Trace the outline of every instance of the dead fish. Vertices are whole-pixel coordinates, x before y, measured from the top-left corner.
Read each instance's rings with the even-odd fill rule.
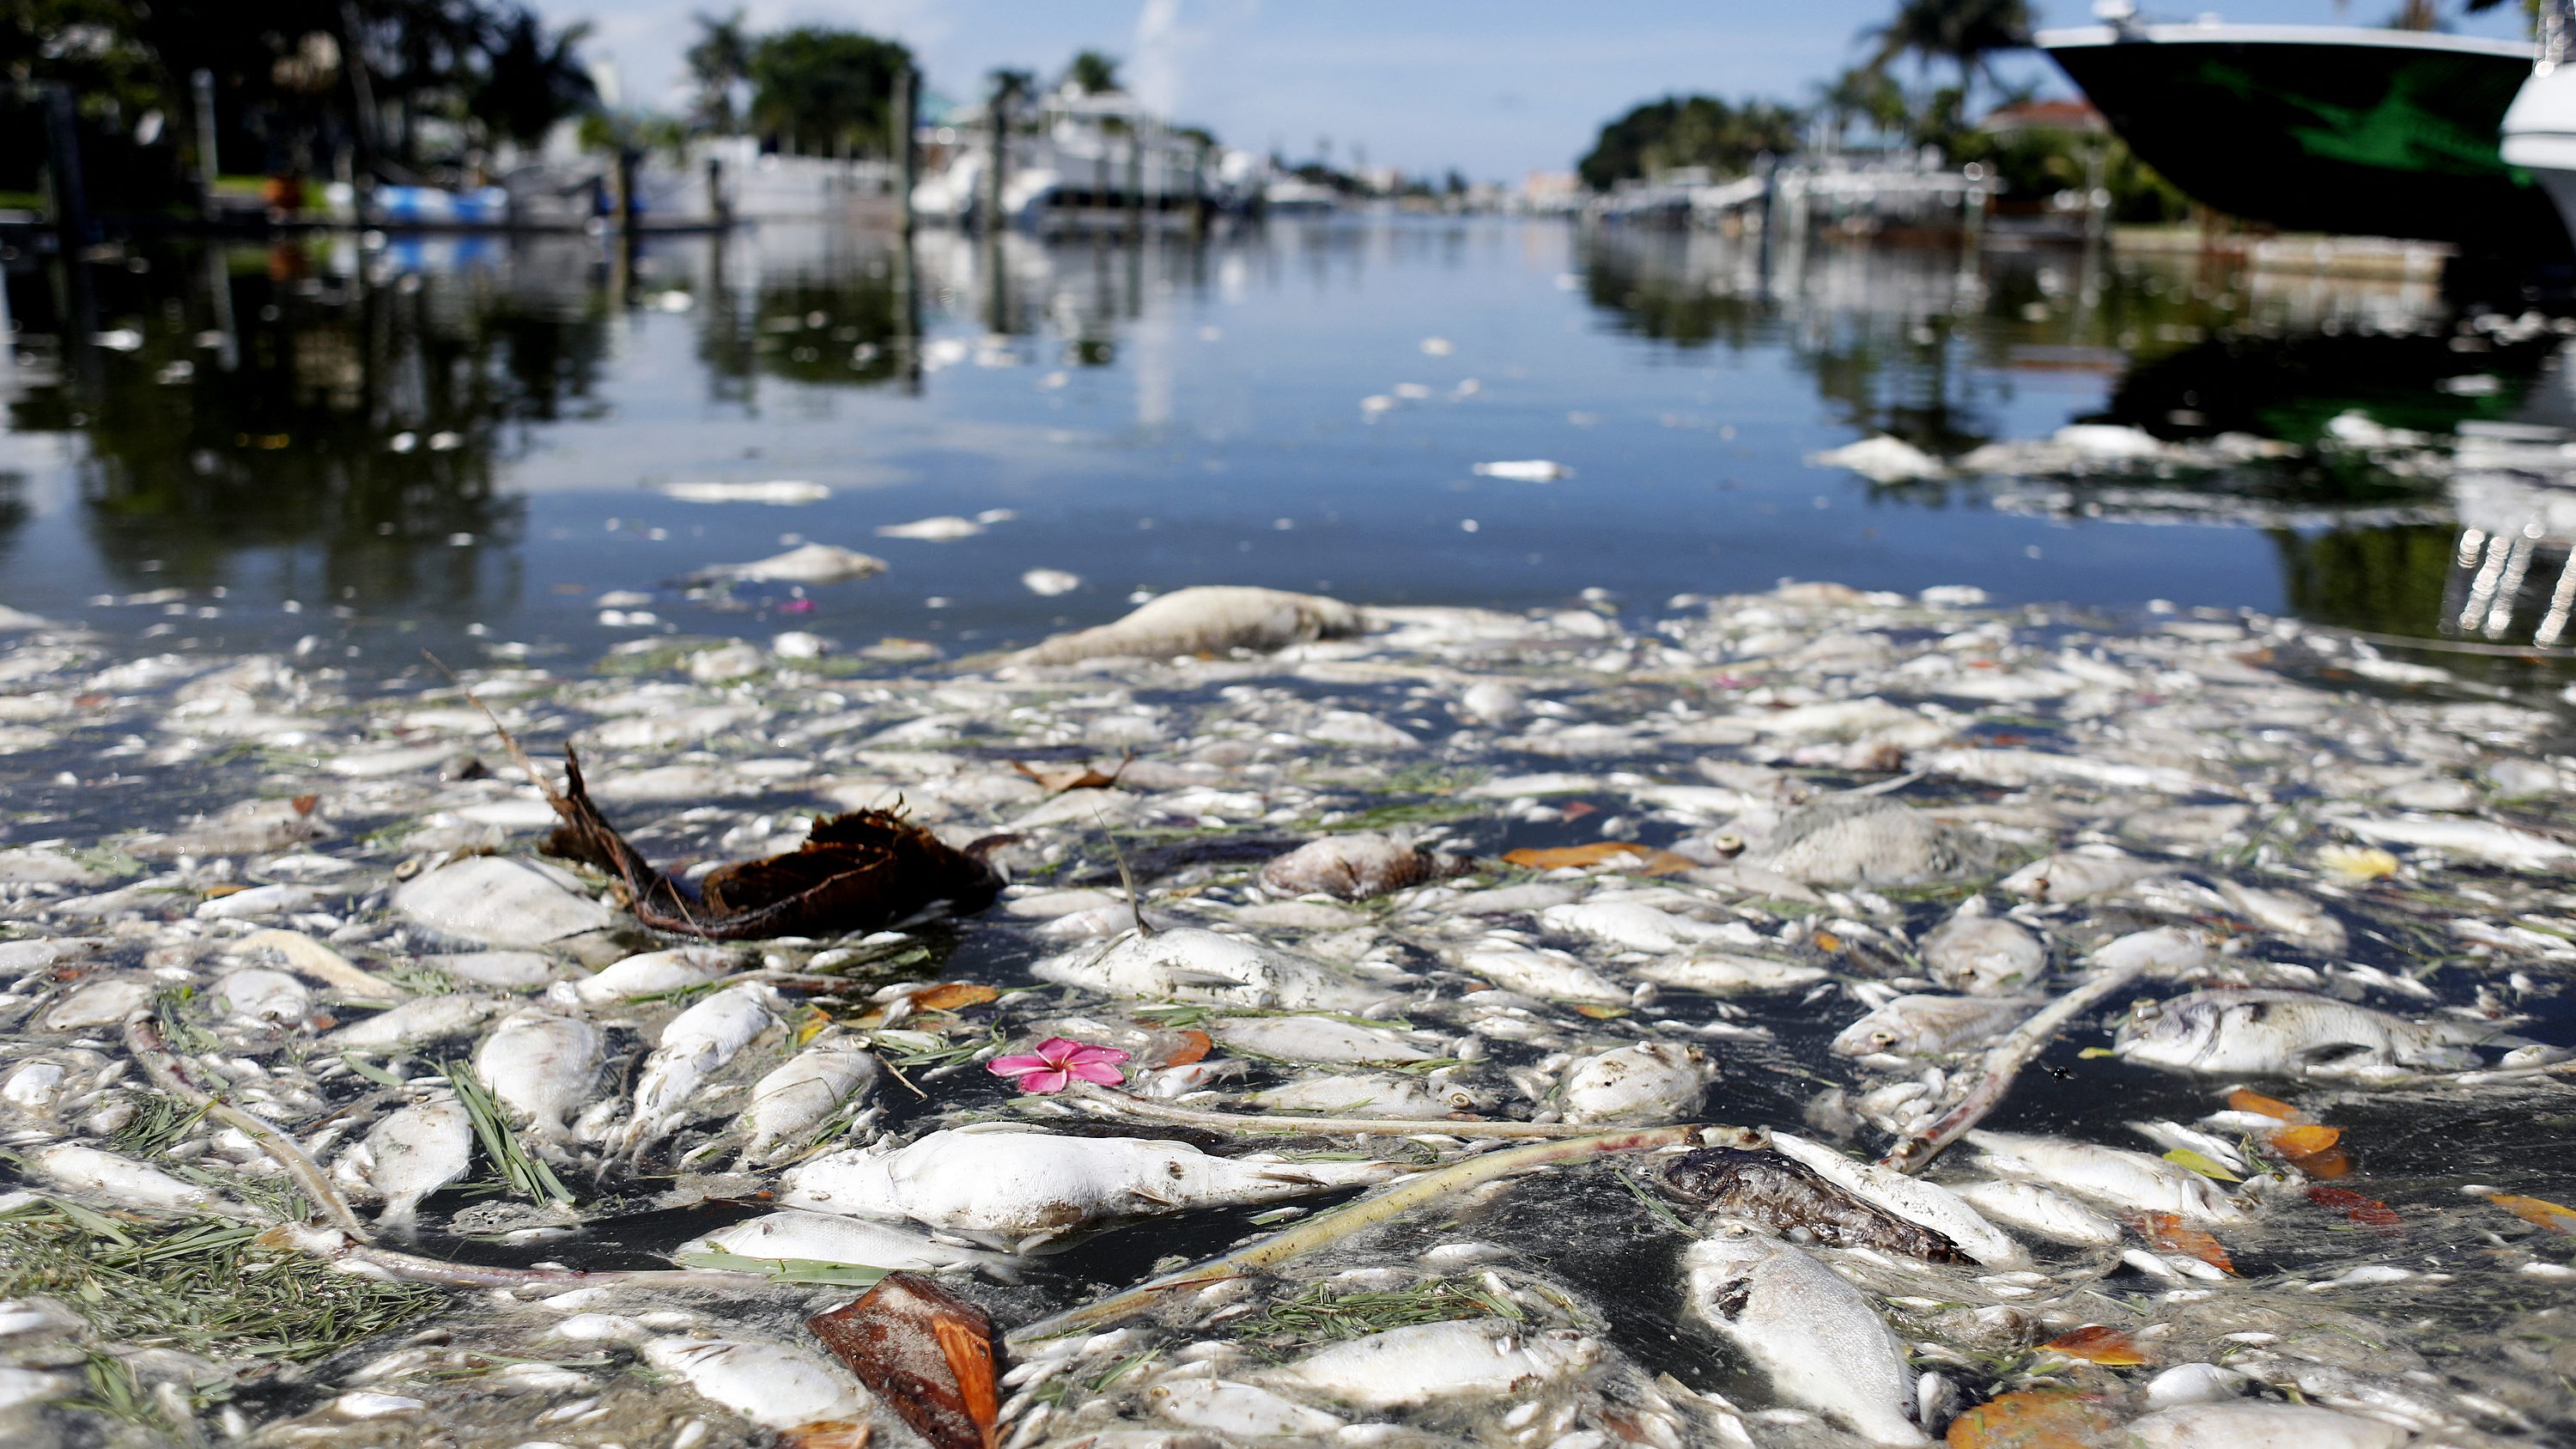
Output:
[[[2040,1181],[2135,1211],[2169,1211],[2196,1223],[2224,1223],[2238,1221],[2243,1214],[2213,1181],[2174,1163],[2139,1152],[2041,1136],[1973,1130],[1964,1135],[1991,1170]]]
[[[1507,939],[1489,938],[1465,949],[1457,958],[1461,967],[1505,989],[1536,998],[1624,1006],[1630,1002],[1634,993],[1597,973],[1567,952],[1529,948]]]
[[[700,1237],[672,1251],[677,1260],[712,1251],[765,1260],[797,1260],[926,1272],[976,1268],[1005,1277],[1016,1275],[1018,1260],[1004,1254],[942,1243],[910,1227],[864,1218],[792,1209],[765,1214]]]
[[[566,1007],[601,1006],[636,997],[678,991],[719,980],[739,969],[741,963],[729,952],[710,946],[684,946],[625,957],[589,976],[552,985],[547,990],[547,1000]]]
[[[234,1217],[258,1217],[218,1192],[107,1151],[74,1143],[56,1143],[24,1153],[24,1161],[39,1177],[66,1191],[103,1198],[120,1206],[159,1212],[211,1212]]]
[[[779,1345],[752,1341],[702,1340],[675,1337],[650,1340],[639,1349],[645,1364],[681,1379],[703,1397],[763,1427],[780,1431],[818,1422],[866,1420],[872,1396],[845,1371],[817,1355]]]
[[[1751,1235],[1729,1235],[1696,1241],[1685,1253],[1685,1316],[1719,1334],[1766,1374],[1780,1398],[1823,1415],[1873,1443],[1916,1446],[1928,1442],[1915,1422],[1915,1384],[1902,1345],[1866,1298],[1823,1263],[1791,1244]]]
[[[979,910],[997,895],[1003,880],[975,851],[958,851],[897,811],[866,809],[815,820],[798,851],[718,867],[688,884],[661,873],[615,830],[589,796],[575,751],[566,745],[566,780],[559,790],[519,754],[523,766],[563,823],[543,842],[547,854],[590,864],[623,882],[629,910],[647,927],[708,940],[737,940],[799,935],[824,937],[891,926],[939,902],[966,911]],[[503,741],[518,756],[517,744],[504,730]]]
[[[2029,1257],[2019,1244],[1984,1219],[1971,1205],[1943,1186],[1872,1163],[1856,1160],[1826,1145],[1785,1132],[1769,1132],[1771,1147],[1867,1203],[1943,1236],[1982,1265],[2016,1270],[2028,1265]]]
[[[1995,1179],[1960,1188],[1958,1195],[1984,1216],[2058,1242],[2091,1247],[2113,1247],[2121,1240],[2122,1230],[2116,1222],[2049,1188],[2026,1181]]]
[[[2090,850],[2054,854],[2018,869],[1996,884],[2006,894],[2033,901],[2060,903],[2080,901],[2110,892],[2169,869],[2160,863],[2109,850]]]
[[[565,1118],[589,1103],[603,1050],[599,1032],[583,1020],[524,1010],[504,1020],[479,1044],[472,1062],[477,1075],[501,1104],[523,1117],[540,1136],[560,1137],[565,1130]]]
[[[1264,944],[1196,928],[1174,928],[1146,934],[1132,931],[1036,964],[1031,971],[1040,979],[1116,995],[1148,1000],[1169,999],[1253,1008],[1359,1012],[1384,999],[1392,988],[1362,982],[1329,965]]]
[[[1289,1163],[1261,1156],[1219,1159],[1182,1143],[1142,1139],[1061,1136],[1007,1122],[936,1131],[898,1149],[841,1151],[790,1170],[780,1199],[785,1205],[835,1213],[914,1219],[937,1229],[1004,1240],[1042,1239],[1102,1219],[1142,1216],[1207,1205],[1263,1202],[1384,1180],[1399,1170],[1388,1163]]]
[[[2323,955],[2338,956],[2346,951],[2350,941],[2344,925],[2314,903],[2288,893],[2249,886],[2223,878],[2215,884],[2232,909],[2257,923],[2265,930]]]
[[[740,983],[698,1001],[665,1025],[635,1088],[633,1115],[615,1142],[619,1149],[641,1153],[676,1129],[685,1118],[688,1103],[708,1080],[756,1037],[779,1026],[780,997],[774,988],[762,983]]]
[[[1647,1042],[1607,1051],[1577,1063],[1567,1076],[1562,1097],[1566,1119],[1572,1122],[1599,1122],[1623,1119],[1681,1120],[1697,1110],[1717,1072],[1714,1065],[1699,1048],[1663,1042]]]
[[[1883,796],[1837,796],[1803,805],[1782,818],[1758,852],[1748,853],[1752,864],[1813,885],[1910,885],[1980,874],[1992,864],[1994,850],[1979,838]]]
[[[873,1090],[882,1072],[876,1055],[850,1042],[826,1040],[812,1043],[755,1083],[743,1119],[746,1131],[745,1160],[758,1161],[772,1149],[797,1140],[851,1102]]]
[[[1829,973],[1824,968],[1747,954],[1701,950],[1685,954],[1650,958],[1629,968],[1630,974],[1663,987],[1709,995],[1725,995],[1797,989],[1825,979]]]
[[[1438,1119],[1454,1113],[1482,1111],[1492,1104],[1485,1096],[1466,1086],[1403,1073],[1341,1073],[1303,1080],[1246,1095],[1246,1103],[1264,1110],[1362,1116],[1395,1119]]]
[[[442,1040],[464,1034],[507,1007],[508,1003],[488,997],[458,994],[417,998],[323,1035],[320,1045],[333,1050],[399,1047]]]
[[[1161,1417],[1217,1436],[1225,1443],[1278,1438],[1296,1438],[1327,1434],[1346,1425],[1341,1417],[1296,1402],[1257,1385],[1201,1376],[1193,1365],[1148,1388],[1145,1401]],[[1097,1437],[1085,1436],[1094,1449],[1111,1449]]]
[[[1267,653],[1293,645],[1365,632],[1369,622],[1360,610],[1331,598],[1260,588],[1236,586],[1198,586],[1155,597],[1114,623],[1053,637],[1013,657],[1021,665],[1051,666],[1113,656],[1158,659],[1244,650]]]
[[[809,543],[760,560],[739,564],[712,566],[689,575],[687,582],[715,582],[729,580],[760,582],[835,583],[869,577],[884,572],[888,566],[883,559],[844,547],[818,543]]]
[[[1593,901],[1547,908],[1539,913],[1540,921],[1552,934],[1597,942],[1617,949],[1664,954],[1682,952],[1705,946],[1741,945],[1745,938],[1725,928],[1633,901]]]
[[[1839,1032],[1830,1049],[1841,1056],[1884,1052],[1902,1055],[1939,1055],[1982,1044],[2026,1018],[2037,1004],[2033,998],[1918,995],[1897,995]]]
[[[341,1163],[385,1200],[378,1226],[406,1231],[416,1215],[420,1201],[464,1176],[471,1166],[474,1146],[471,1116],[453,1094],[444,1092],[396,1111],[376,1123]]]
[[[2366,841],[2434,850],[2524,872],[2562,872],[2576,866],[2576,847],[2544,834],[2483,820],[2446,817],[2409,816],[2388,818],[2344,817],[2334,822]]]
[[[1995,995],[2035,986],[2047,975],[2047,949],[2027,928],[2009,918],[1961,913],[1953,916],[1921,939],[1919,953],[1929,974],[1946,988],[1976,995]]]
[[[1292,897],[1318,893],[1355,901],[1466,873],[1476,866],[1471,858],[1420,850],[1376,834],[1327,836],[1270,861],[1257,877],[1262,888],[1273,895]]]
[[[577,892],[578,880],[557,868],[496,856],[471,856],[418,875],[395,890],[391,903],[400,914],[433,932],[498,947],[532,947],[609,926],[615,918],[605,907]]]
[[[1324,1017],[1291,1015],[1211,1022],[1210,1033],[1232,1049],[1292,1061],[1361,1064],[1408,1063],[1433,1060],[1445,1055],[1444,1050],[1424,1038]]]
[[[1393,1409],[1458,1398],[1487,1399],[1528,1396],[1545,1384],[1580,1373],[1600,1356],[1596,1341],[1565,1330],[1535,1333],[1495,1319],[1468,1319],[1391,1329],[1320,1349],[1266,1376],[1267,1380],[1371,1410]]]
[[[2466,1023],[2418,1023],[2329,997],[2294,991],[2219,987],[2168,1000],[2139,1002],[2117,1032],[2114,1050],[2129,1059],[2174,1070],[2221,1075],[2278,1075],[2360,1080],[2406,1075],[2410,1070],[2464,1070],[2479,1066],[2479,1058],[2463,1044],[2495,1037],[2491,1030]]]
[[[1876,1248],[1939,1263],[1969,1263],[1973,1261],[1945,1236],[1887,1212],[1856,1197],[1781,1154],[1719,1147],[1694,1150],[1673,1159],[1662,1172],[1665,1186],[1690,1203],[1831,1246]]]

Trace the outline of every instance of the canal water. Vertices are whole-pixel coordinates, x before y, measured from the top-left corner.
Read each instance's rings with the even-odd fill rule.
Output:
[[[318,238],[215,251],[148,247],[89,271],[90,298],[22,258],[6,271],[14,338],[0,380],[0,603],[43,617],[205,649],[321,648],[376,668],[479,647],[568,663],[638,636],[818,634],[852,648],[907,640],[955,657],[1114,617],[1138,594],[1202,582],[1259,583],[1369,601],[1532,607],[1589,597],[1626,610],[1802,577],[1898,591],[1971,583],[1999,600],[2259,608],[2396,636],[2458,635],[2467,561],[2445,483],[2314,451],[2339,414],[2416,430],[2563,415],[2553,333],[2500,339],[2443,310],[2429,285],[2253,275],[2198,259],[1829,244],[1779,256],[1713,235],[1587,231],[1560,220],[1341,217],[1208,240],[1000,245],[926,231],[907,256],[887,239],[785,227],[651,242],[630,267],[584,239]],[[1807,458],[1882,431],[1946,457],[2102,420],[2188,442],[2233,430],[2293,444],[2289,457],[2206,472],[1878,483]],[[691,575],[809,542],[865,550],[889,567],[855,582],[688,587]],[[686,484],[785,484],[799,503],[685,501]],[[968,538],[880,537],[879,528],[942,516],[984,521]],[[2539,603],[2472,641],[2528,642]],[[1479,463],[1553,462],[1553,482],[1479,472]],[[1051,595],[1023,583],[1037,569],[1081,580]],[[2556,560],[2522,570],[2545,596]]]

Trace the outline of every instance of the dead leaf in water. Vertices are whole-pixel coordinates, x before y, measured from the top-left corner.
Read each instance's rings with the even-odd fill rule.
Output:
[[[2307,1121],[2306,1115],[2292,1105],[2239,1086],[2228,1094],[2227,1102],[2231,1109],[2294,1123]]]
[[[784,1431],[780,1441],[784,1449],[867,1449],[872,1437],[872,1427],[868,1424],[845,1421],[818,1421]]]
[[[2132,1226],[2157,1249],[2183,1253],[2230,1274],[2235,1272],[2231,1258],[2223,1246],[2213,1235],[2184,1221],[2179,1215],[2167,1212],[2147,1211]]]
[[[995,987],[969,982],[952,982],[937,985],[912,995],[909,1000],[916,1011],[952,1011],[962,1007],[990,1002],[998,998],[1000,993]]]
[[[2087,1449],[2116,1422],[2096,1397],[2066,1388],[2038,1388],[2008,1393],[1966,1411],[1951,1422],[1943,1441],[1952,1449]]]
[[[2576,1235],[2576,1210],[2546,1199],[2512,1194],[2491,1194],[2487,1200],[2528,1222],[2559,1234]]]
[[[1034,781],[1054,796],[1080,789],[1113,788],[1135,757],[1132,752],[1122,759],[1116,770],[1105,774],[1086,763],[1079,768],[1037,768],[1018,760],[1008,761],[1013,770]]]
[[[2132,1366],[2145,1364],[2149,1361],[2126,1332],[2103,1325],[2086,1325],[2042,1344],[2044,1350],[2106,1366]]]
[[[2208,1156],[2188,1148],[2174,1148],[2163,1154],[2165,1159],[2211,1179],[2232,1183],[2242,1180],[2239,1176]]]
[[[1679,873],[1699,868],[1697,863],[1670,851],[1623,842],[1601,842],[1579,846],[1517,849],[1502,856],[1505,862],[1535,871],[1615,865],[1632,858],[1635,864],[1622,867],[1636,874],[1655,875]]]
[[[2381,1230],[2398,1229],[2403,1224],[2399,1214],[2382,1202],[2349,1190],[2322,1186],[2309,1186],[2304,1194],[2310,1202],[2326,1209],[2343,1213],[2356,1224]]]
[[[1165,1067],[1184,1066],[1203,1060],[1213,1049],[1213,1040],[1207,1033],[1194,1029],[1184,1029],[1177,1033],[1179,1040],[1163,1057],[1159,1065]]]
[[[936,1449],[994,1449],[999,1405],[991,1320],[980,1308],[946,1291],[924,1275],[896,1271],[855,1302],[808,1319],[808,1328],[877,1395]]]
[[[2335,1147],[2341,1135],[2341,1129],[2329,1126],[2310,1124],[2296,1124],[2272,1130],[2266,1134],[2269,1145],[2285,1155],[2294,1158],[2313,1157]]]

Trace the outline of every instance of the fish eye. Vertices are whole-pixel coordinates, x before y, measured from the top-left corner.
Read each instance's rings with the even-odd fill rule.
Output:
[[[1744,840],[1738,835],[1732,832],[1726,832],[1717,836],[1713,842],[1713,847],[1720,856],[1730,858],[1739,854],[1746,848]]]

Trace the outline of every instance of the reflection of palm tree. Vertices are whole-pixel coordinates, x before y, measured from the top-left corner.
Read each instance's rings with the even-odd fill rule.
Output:
[[[1890,22],[1864,34],[1878,42],[1869,66],[1882,70],[1900,56],[1911,55],[1925,67],[1939,60],[1957,66],[1961,95],[1970,94],[1993,54],[2026,46],[2033,23],[2026,0],[1901,0]]]

